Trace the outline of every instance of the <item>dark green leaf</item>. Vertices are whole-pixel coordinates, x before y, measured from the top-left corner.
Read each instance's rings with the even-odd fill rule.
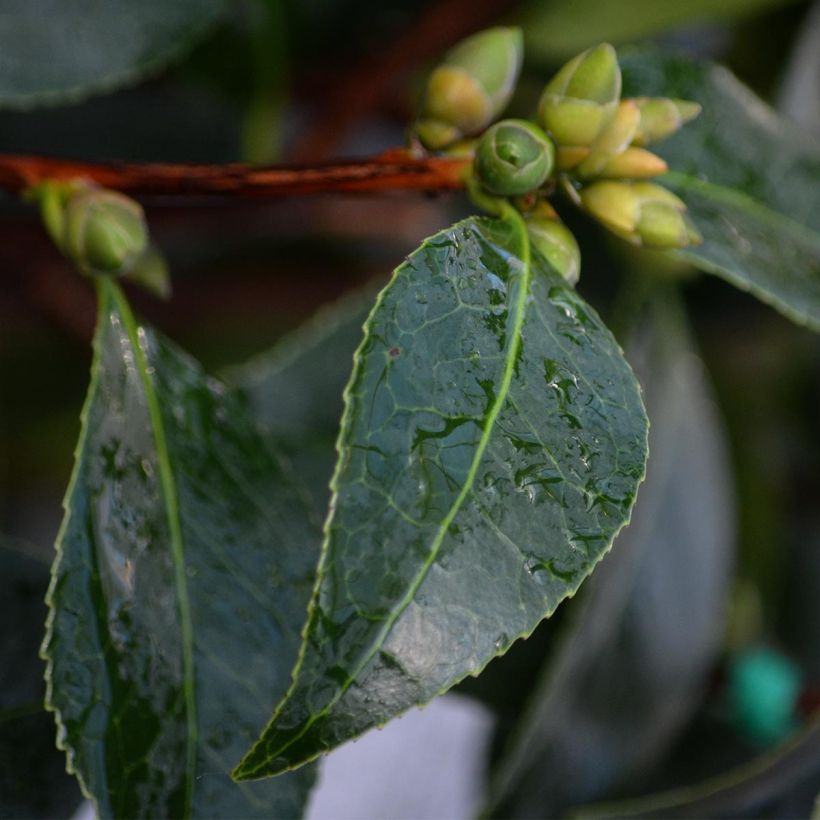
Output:
[[[433,696],[481,669],[573,593],[607,549],[628,518],[646,459],[646,420],[636,382],[615,341],[589,306],[538,256],[528,265],[526,242],[517,223],[471,218],[427,240],[395,273],[367,321],[347,393],[333,497],[316,592],[295,683],[260,740],[234,773],[241,778],[260,777],[294,767]]]
[[[677,0],[673,2],[658,2],[654,0],[620,0],[616,3],[606,0],[574,0],[570,3],[556,3],[532,0],[524,8],[522,24],[525,32],[527,55],[543,61],[556,61],[570,58],[579,52],[602,41],[608,41],[615,44],[633,42],[685,24],[743,19],[787,4],[795,0],[724,0],[720,4],[710,0]]]
[[[297,472],[316,500],[318,508],[327,508],[328,488],[336,456],[335,446],[343,409],[342,393],[351,373],[354,353],[362,339],[362,326],[373,304],[377,292],[366,291],[352,294],[321,310],[305,324],[279,341],[272,349],[229,371],[227,379],[245,393],[253,413],[263,429],[274,436],[293,464]]]
[[[663,299],[654,305],[645,337],[636,348],[636,368],[646,392],[652,457],[632,520],[577,601],[559,648],[545,665],[541,680],[494,773],[491,798],[495,814],[506,817],[562,817],[568,806],[599,797],[624,778],[646,769],[663,751],[698,704],[721,643],[725,602],[731,578],[734,519],[732,486],[727,448],[709,389],[673,302]]]
[[[693,785],[632,800],[597,804],[582,807],[571,815],[580,818],[734,818],[764,817],[806,816],[811,809],[811,799],[820,780],[820,721],[816,718],[798,734],[774,750],[728,772]],[[808,794],[808,800],[797,812],[792,798],[799,789]],[[785,803],[790,805],[787,815],[777,810]]]
[[[32,107],[36,105],[71,102],[95,93],[106,92],[139,79],[148,72],[156,70],[185,51],[225,10],[224,0],[108,0],[102,3],[95,0],[5,0],[0,17],[0,107]]]
[[[722,277],[759,298],[798,323],[820,331],[820,147],[782,120],[722,67],[655,52],[631,52],[622,57],[625,93],[694,99],[703,105],[703,114],[658,148],[673,170],[661,180],[684,199],[704,239],[703,245],[679,252],[680,256],[702,269]]]
[[[51,614],[45,650],[49,663],[49,704],[57,713],[61,744],[67,749],[70,764],[103,817],[294,817],[301,812],[312,777],[311,771],[266,784],[234,784],[227,772],[286,687],[313,578],[319,539],[306,505],[281,459],[258,433],[243,402],[201,371],[196,363],[148,327],[137,325],[117,285],[102,281],[93,371],[49,599]]]
[[[48,584],[48,562],[50,550],[43,550],[4,536],[0,536],[0,667],[0,818],[56,818],[71,816],[83,799],[75,780],[65,773],[65,756],[54,747],[54,722],[43,706],[44,687],[43,676],[44,663],[37,655],[46,611],[42,600]]]
[[[353,355],[362,338],[362,327],[376,296],[376,291],[355,293],[319,310],[311,319],[284,337],[270,350],[229,371],[226,379],[246,392],[252,410],[268,431],[283,439],[309,434],[317,431],[337,433],[343,409],[342,393],[349,378],[353,363]]]

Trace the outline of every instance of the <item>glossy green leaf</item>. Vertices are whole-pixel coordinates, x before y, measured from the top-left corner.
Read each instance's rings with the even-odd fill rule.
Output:
[[[49,596],[51,611],[44,651],[48,660],[49,706],[57,712],[59,740],[68,753],[69,762],[102,817],[293,817],[300,814],[313,776],[311,770],[271,783],[237,785],[228,771],[285,690],[313,580],[319,540],[307,506],[286,465],[256,429],[244,401],[204,374],[195,362],[147,326],[137,325],[118,286],[106,279],[100,283],[100,309],[91,381]]]
[[[646,420],[636,381],[613,338],[592,310],[538,254],[531,263],[521,223],[472,218],[430,238],[399,267],[368,318],[348,389],[320,574],[294,684],[262,736],[234,773],[238,778],[257,778],[296,766],[415,705],[426,702],[469,674],[475,674],[576,590],[628,519],[646,459]]]
[[[646,479],[629,525],[573,605],[572,616],[554,653],[545,661],[541,677],[493,773],[489,800],[495,816],[522,818],[563,816],[570,805],[597,799],[626,778],[646,769],[661,756],[700,702],[722,643],[725,606],[733,571],[734,505],[728,449],[710,390],[675,301],[657,297],[631,358],[644,388],[649,416],[651,454]]]
[[[654,0],[620,0],[616,3],[606,0],[574,0],[570,3],[531,1],[523,8],[521,24],[525,32],[527,55],[536,59],[554,62],[572,57],[581,51],[602,41],[606,41],[616,44],[634,42],[686,24],[741,20],[790,3],[795,0],[725,0],[717,4],[712,0],[677,0],[673,2],[658,2]]]
[[[147,73],[157,70],[181,54],[225,12],[225,0],[108,0],[102,3],[95,0],[5,0],[0,15],[0,107],[30,108],[39,105],[72,102],[95,93],[103,93],[136,81]]]
[[[622,57],[625,93],[694,99],[704,105],[700,117],[656,148],[674,170],[661,180],[684,199],[704,240],[703,245],[677,252],[695,266],[726,279],[769,304],[794,321],[820,331],[820,147],[776,115],[722,67],[656,52],[631,52]]]

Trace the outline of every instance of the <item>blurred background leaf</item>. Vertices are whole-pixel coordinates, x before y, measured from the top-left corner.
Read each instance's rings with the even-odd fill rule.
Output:
[[[74,778],[65,772],[65,755],[55,747],[55,729],[53,717],[42,707],[45,686],[43,678],[44,664],[38,655],[46,613],[44,598],[49,579],[49,552],[16,539],[0,536],[0,600],[4,609],[0,621],[0,794],[0,816],[6,818],[60,818],[70,816],[83,799]]]
[[[136,4],[123,0],[100,3],[95,0],[40,0],[36,4],[20,0],[6,0],[0,20],[0,106],[24,108],[39,105],[73,101],[135,82],[146,74],[157,70],[179,56],[225,12],[225,0],[142,0]]]
[[[551,817],[561,815],[568,806],[604,793],[643,770],[667,748],[705,696],[711,671],[721,648],[734,551],[734,494],[723,432],[700,361],[694,355],[684,317],[673,293],[656,294],[639,343],[633,346],[632,361],[644,389],[650,428],[650,462],[630,526],[622,533],[567,617],[568,622],[521,716],[500,753],[491,782],[490,800],[494,815],[506,817]]]

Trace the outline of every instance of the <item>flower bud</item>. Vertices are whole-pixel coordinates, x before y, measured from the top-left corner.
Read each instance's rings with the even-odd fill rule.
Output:
[[[580,249],[574,236],[566,226],[555,218],[549,218],[541,215],[537,212],[525,215],[525,219],[532,244],[547,260],[553,268],[565,278],[569,284],[575,285],[579,279],[580,269]]]
[[[480,32],[459,43],[445,57],[444,63],[434,70],[429,79],[423,103],[420,125],[416,130],[418,137],[429,150],[440,150],[461,137],[478,134],[490,124],[507,105],[517,82],[523,55],[523,38],[519,28],[497,27]],[[439,123],[434,128],[430,122]]]
[[[615,114],[621,90],[621,75],[615,51],[610,44],[602,44],[580,54],[564,65],[546,87],[539,103],[539,115],[541,123],[559,145],[576,146],[590,146]]]
[[[556,148],[556,168],[560,171],[567,171],[574,168],[589,155],[590,151],[589,147],[579,146],[562,146],[558,145]]]
[[[124,278],[147,291],[159,299],[167,300],[171,297],[172,286],[170,274],[167,263],[164,257],[156,246],[149,244],[145,250],[124,275]]]
[[[139,204],[118,192],[97,188],[86,188],[73,194],[66,203],[64,219],[63,250],[83,270],[88,273],[118,275],[126,272],[146,248],[147,232],[143,210]]]
[[[668,169],[667,163],[663,159],[643,148],[632,146],[608,160],[598,173],[599,177],[609,178],[634,179],[648,178],[665,173]]]
[[[510,119],[499,122],[489,128],[479,141],[475,157],[475,171],[484,188],[490,193],[500,196],[519,196],[539,188],[545,181],[552,170],[554,161],[554,146],[540,128],[526,121]]]
[[[679,99],[641,97],[634,99],[640,110],[641,119],[633,141],[636,146],[644,146],[661,140],[672,134],[680,127],[698,116],[702,107],[697,103]]]
[[[610,159],[622,153],[631,143],[638,127],[640,120],[640,111],[635,101],[629,100],[620,103],[613,118],[601,132],[590,147],[590,153],[579,165],[577,169],[578,177],[587,178],[597,175]]]
[[[685,218],[686,204],[669,191],[653,183],[637,182],[599,181],[583,189],[580,194],[583,207],[592,215],[613,232],[635,244],[659,248],[680,248],[699,243],[701,238],[697,231]]]

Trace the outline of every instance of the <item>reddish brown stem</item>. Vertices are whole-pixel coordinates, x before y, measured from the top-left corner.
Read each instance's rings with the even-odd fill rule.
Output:
[[[236,164],[232,165],[100,163],[24,155],[0,155],[0,188],[17,192],[43,181],[83,178],[106,187],[136,195],[267,197],[289,196],[322,192],[350,192],[369,193],[396,190],[434,191],[464,188],[469,161],[463,158],[415,157],[405,150],[395,149],[364,160],[327,163],[312,166],[280,167],[264,167]]]

